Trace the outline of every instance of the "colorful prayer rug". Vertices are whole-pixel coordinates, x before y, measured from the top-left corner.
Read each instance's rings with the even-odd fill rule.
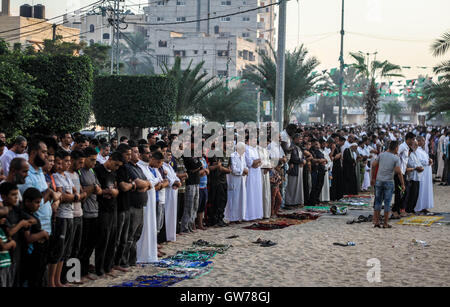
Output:
[[[301,212],[297,212],[286,214],[278,214],[278,217],[290,219],[303,220],[314,220],[320,217],[322,215],[321,214],[316,212],[312,212],[300,211]]]
[[[114,286],[112,287],[167,287],[186,279],[188,279],[186,277],[166,276],[160,275],[162,276],[151,275],[153,276],[140,276],[135,279],[135,280],[122,283],[122,284]]]
[[[249,226],[243,227],[244,229],[259,230],[269,230],[282,229],[293,225],[297,225],[305,223],[312,221],[313,220],[308,219],[304,220],[293,219],[283,218],[282,219],[272,220],[274,221],[265,222],[255,223]]]
[[[430,226],[435,222],[440,220],[444,218],[445,217],[439,216],[409,216],[411,217],[404,218],[400,220],[397,224],[403,225],[407,225],[426,226]]]

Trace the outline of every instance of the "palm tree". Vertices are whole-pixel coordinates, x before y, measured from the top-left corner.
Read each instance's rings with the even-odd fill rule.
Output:
[[[382,107],[383,113],[388,114],[389,114],[390,118],[390,123],[393,123],[394,118],[398,116],[402,109],[401,105],[397,102],[395,101],[390,101],[382,105]]]
[[[149,49],[148,46],[150,42],[144,34],[140,32],[130,33],[131,34],[122,33],[128,45],[122,45],[121,52],[121,57],[123,58],[128,70],[127,72],[132,75],[141,74],[153,74],[154,70],[153,63],[148,53],[150,51],[154,51],[153,49]]]
[[[351,52],[350,56],[357,62],[351,65],[356,68],[359,74],[368,80],[368,87],[366,91],[366,110],[368,131],[373,132],[377,123],[377,117],[379,98],[379,94],[376,88],[375,80],[379,78],[399,77],[403,77],[400,66],[389,62],[386,60],[382,62],[380,61],[373,61],[370,66],[366,62],[366,57],[361,53],[355,53]]]
[[[295,108],[301,105],[302,101],[309,96],[318,82],[323,80],[323,76],[316,74],[311,74],[320,63],[316,57],[308,57],[309,51],[302,45],[297,49],[286,53],[285,80],[285,90],[284,113],[285,125],[288,121]],[[276,88],[276,72],[277,66],[274,60],[277,56],[273,48],[271,47],[272,56],[261,50],[257,52],[261,58],[262,62],[257,65],[252,65],[244,72],[243,77],[266,91],[275,102]]]
[[[200,104],[216,89],[220,87],[221,83],[212,83],[215,77],[207,77],[207,72],[200,73],[204,65],[204,61],[198,63],[195,67],[191,68],[192,64],[192,59],[185,70],[181,70],[181,58],[176,56],[174,65],[169,69],[165,62],[162,68],[164,74],[174,79],[177,85],[176,118],[177,122],[182,115],[189,115],[197,111]]]
[[[428,118],[431,118],[442,112],[450,112],[450,60],[446,60],[434,68],[434,73],[440,75],[441,80],[426,87],[425,90],[425,94],[427,98],[433,100],[433,101],[429,108],[429,114]],[[446,31],[439,39],[435,40],[431,47],[434,56],[441,56],[445,54],[450,48],[450,31]]]
[[[235,121],[235,120],[244,122],[248,121],[255,120],[256,103],[255,105],[255,109],[249,117],[246,111],[245,102],[251,100],[246,93],[244,86],[240,86],[230,89],[222,84],[207,96],[208,97],[199,104],[197,112],[202,114],[207,120],[217,122],[224,123],[227,121]]]

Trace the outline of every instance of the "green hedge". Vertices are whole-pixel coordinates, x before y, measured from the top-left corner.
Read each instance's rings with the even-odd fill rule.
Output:
[[[100,125],[110,127],[141,128],[161,126],[166,126],[170,125],[175,114],[176,94],[176,85],[172,80],[164,76],[100,76],[95,79],[94,86],[93,102],[92,104],[97,123]]]
[[[47,96],[39,100],[38,105],[43,115],[37,114],[38,122],[35,126],[31,128],[32,132],[51,133],[60,133],[66,131],[77,131],[81,129],[88,123],[91,112],[90,105],[92,97],[93,83],[93,70],[90,58],[83,56],[78,57],[74,56],[58,55],[54,56],[48,55],[39,55],[37,56],[24,56],[21,62],[21,68],[35,78],[33,85],[45,91]]]

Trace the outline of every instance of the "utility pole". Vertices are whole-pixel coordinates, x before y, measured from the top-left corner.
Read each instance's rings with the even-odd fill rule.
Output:
[[[339,57],[340,62],[340,66],[339,87],[339,128],[342,129],[343,121],[343,113],[342,115],[343,109],[342,111],[343,99],[342,95],[343,93],[343,85],[344,79],[343,75],[344,65],[343,51],[344,37],[345,34],[344,29],[344,0],[342,0],[342,7],[341,28],[341,42],[340,59]]]
[[[261,112],[261,108],[260,104],[261,100],[261,89],[259,88],[257,88],[257,126],[258,128],[260,124]]]
[[[276,93],[275,102],[277,110],[277,119],[279,123],[279,131],[282,131],[284,127],[284,110],[285,70],[285,58],[286,36],[286,0],[281,0],[279,7],[279,14],[278,37],[277,62],[276,81]]]
[[[54,24],[52,24],[52,28],[53,32],[52,39],[54,42],[56,39],[56,30],[57,26],[54,22]]]
[[[231,42],[228,39],[227,50],[227,63],[226,82],[226,87],[228,91],[229,79],[230,75],[229,70],[229,64],[231,60],[230,49]]]

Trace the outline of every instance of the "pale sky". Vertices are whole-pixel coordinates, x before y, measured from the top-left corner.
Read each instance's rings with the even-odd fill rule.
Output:
[[[345,0],[345,17],[344,26],[346,33],[344,41],[344,58],[346,63],[350,62],[349,51],[378,52],[377,59],[382,60],[386,59],[395,64],[412,67],[412,69],[404,69],[403,73],[407,79],[414,79],[420,74],[431,74],[431,69],[420,69],[415,67],[420,66],[432,67],[445,59],[432,57],[430,50],[431,42],[450,28],[450,0]],[[287,37],[287,48],[291,50],[297,46],[297,42],[305,43],[311,54],[317,57],[321,63],[320,69],[328,69],[339,67],[341,9],[341,0],[299,0],[300,6],[300,11],[296,0],[290,0],[288,4]],[[34,4],[42,3],[46,6],[46,18],[73,11],[96,0],[34,0]],[[18,15],[19,6],[25,3],[31,3],[33,0],[11,0],[13,15]],[[145,4],[148,0],[127,0],[127,4]],[[298,29],[298,21],[300,17],[300,33]]]

